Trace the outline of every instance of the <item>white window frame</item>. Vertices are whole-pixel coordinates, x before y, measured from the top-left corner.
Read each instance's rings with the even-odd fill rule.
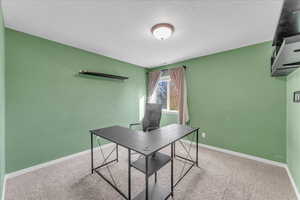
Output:
[[[171,79],[169,75],[166,76],[162,76],[160,77],[157,85],[155,89],[156,91],[160,81],[166,81],[168,82],[167,87],[167,109],[162,109],[163,114],[164,113],[171,114],[176,114],[179,112],[176,110],[170,110],[170,83]]]

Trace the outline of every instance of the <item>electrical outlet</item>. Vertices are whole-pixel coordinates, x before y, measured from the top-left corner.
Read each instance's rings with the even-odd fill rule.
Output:
[[[201,136],[203,137],[201,138],[206,138],[206,133],[204,132],[202,132]]]

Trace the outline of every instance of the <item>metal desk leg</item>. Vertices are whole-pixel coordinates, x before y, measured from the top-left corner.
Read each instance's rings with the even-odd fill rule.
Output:
[[[131,198],[131,151],[132,150],[128,149],[128,200],[132,199]]]
[[[173,157],[176,157],[176,142],[174,142],[174,146],[173,150],[174,148],[173,152],[174,150]]]
[[[116,159],[117,163],[119,160],[118,157],[119,159],[118,150],[118,144],[116,144]]]
[[[198,149],[199,145],[198,147],[199,139],[199,129],[197,129],[196,136],[196,166],[199,167],[198,158]]]
[[[94,163],[93,160],[94,162],[93,155],[93,135],[91,132],[90,136],[91,134],[91,173],[93,174],[94,170],[94,166],[93,168]]]
[[[174,159],[174,146],[175,146],[172,142],[171,147],[171,195],[174,199],[174,186],[173,188],[174,182],[173,184],[174,180],[172,179],[174,179],[173,175],[174,165],[173,161]]]
[[[146,187],[145,192],[146,198],[144,199],[148,200],[148,184],[149,186],[148,179],[148,156],[145,156],[145,166],[146,170],[145,177],[145,181]]]

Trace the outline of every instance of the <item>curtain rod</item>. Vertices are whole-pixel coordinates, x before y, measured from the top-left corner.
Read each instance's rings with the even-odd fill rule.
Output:
[[[182,66],[186,71],[187,66],[186,68],[186,65],[182,65]],[[163,70],[158,70],[161,71],[165,71],[170,69],[161,69]],[[148,71],[147,73],[149,73]]]
[[[186,69],[186,66],[185,65],[181,66],[185,69]],[[167,70],[168,70],[168,69],[164,69],[160,71]]]

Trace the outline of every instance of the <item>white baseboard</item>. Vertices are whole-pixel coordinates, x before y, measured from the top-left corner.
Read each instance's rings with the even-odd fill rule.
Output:
[[[201,147],[224,153],[229,154],[240,157],[246,158],[252,160],[253,160],[264,163],[281,167],[285,167],[284,168],[287,166],[286,163],[283,163],[266,159],[255,156],[250,155],[248,154],[237,152],[234,151],[221,148],[208,145],[199,143],[199,147]],[[190,141],[186,140],[182,140],[183,142],[190,143]],[[194,142],[191,143],[194,145],[196,145],[196,143]]]
[[[288,167],[287,165],[285,168],[286,170],[292,185],[295,192],[298,200],[300,200],[300,194],[294,180]]]
[[[5,190],[6,186],[6,182],[7,178],[5,174],[4,176],[3,185],[2,191],[2,195],[1,200],[5,200],[5,192],[6,188]]]
[[[243,153],[233,151],[221,148],[208,145],[199,143],[198,145],[201,147],[229,154],[249,159],[264,163],[273,165],[286,168],[287,166],[286,164],[258,157]],[[90,152],[90,150],[86,150],[86,151],[81,152],[67,156],[54,160],[50,161],[27,168],[14,172],[7,174],[6,173],[6,178],[9,179],[26,173],[39,169],[70,159]],[[103,148],[106,148],[112,145],[114,143],[111,143],[103,145]],[[186,142],[190,142],[186,140],[182,140],[182,141],[188,143]],[[193,145],[196,145],[196,143],[192,142]]]
[[[199,142],[198,146],[201,147],[213,150],[240,157],[253,160],[267,164],[274,165],[274,166],[283,167],[287,172],[289,178],[291,182],[293,188],[298,200],[300,200],[300,195],[296,185],[288,167],[289,166],[285,163],[282,163],[266,159],[250,155],[242,153],[229,150],[216,147],[204,144],[200,144]],[[186,143],[190,143],[190,141],[186,140],[181,140]],[[194,145],[196,145],[195,141],[191,143]]]
[[[296,194],[298,199],[300,200],[300,195],[293,178],[292,177],[288,167],[287,164],[274,161],[254,156],[242,153],[229,150],[204,144],[197,144],[201,147],[228,154],[244,158],[253,160],[267,164],[285,168]],[[7,179],[8,179],[25,174],[29,172],[37,170],[54,164],[62,162],[69,159],[77,157],[81,155],[86,154],[90,152],[90,150],[85,150],[85,151],[74,154],[67,156],[54,160],[44,163],[40,164],[11,173],[5,175],[4,180],[2,198],[2,200],[4,200],[5,191],[5,187]],[[102,146],[102,148],[106,148],[111,146],[115,144],[114,143],[110,143]],[[186,140],[182,140],[183,142],[187,143],[191,142]],[[196,145],[196,143],[192,142],[193,145]]]
[[[54,164],[62,162],[66,160],[80,156],[84,154],[90,153],[90,149],[77,153],[73,154],[60,158],[50,161],[40,164],[27,168],[14,172],[8,174],[7,173],[5,177],[8,179],[16,177],[27,173],[30,172],[46,167]],[[109,143],[104,145],[103,144],[102,148],[106,148],[111,146],[115,144],[113,143]],[[97,147],[95,147],[94,150],[97,150]]]

